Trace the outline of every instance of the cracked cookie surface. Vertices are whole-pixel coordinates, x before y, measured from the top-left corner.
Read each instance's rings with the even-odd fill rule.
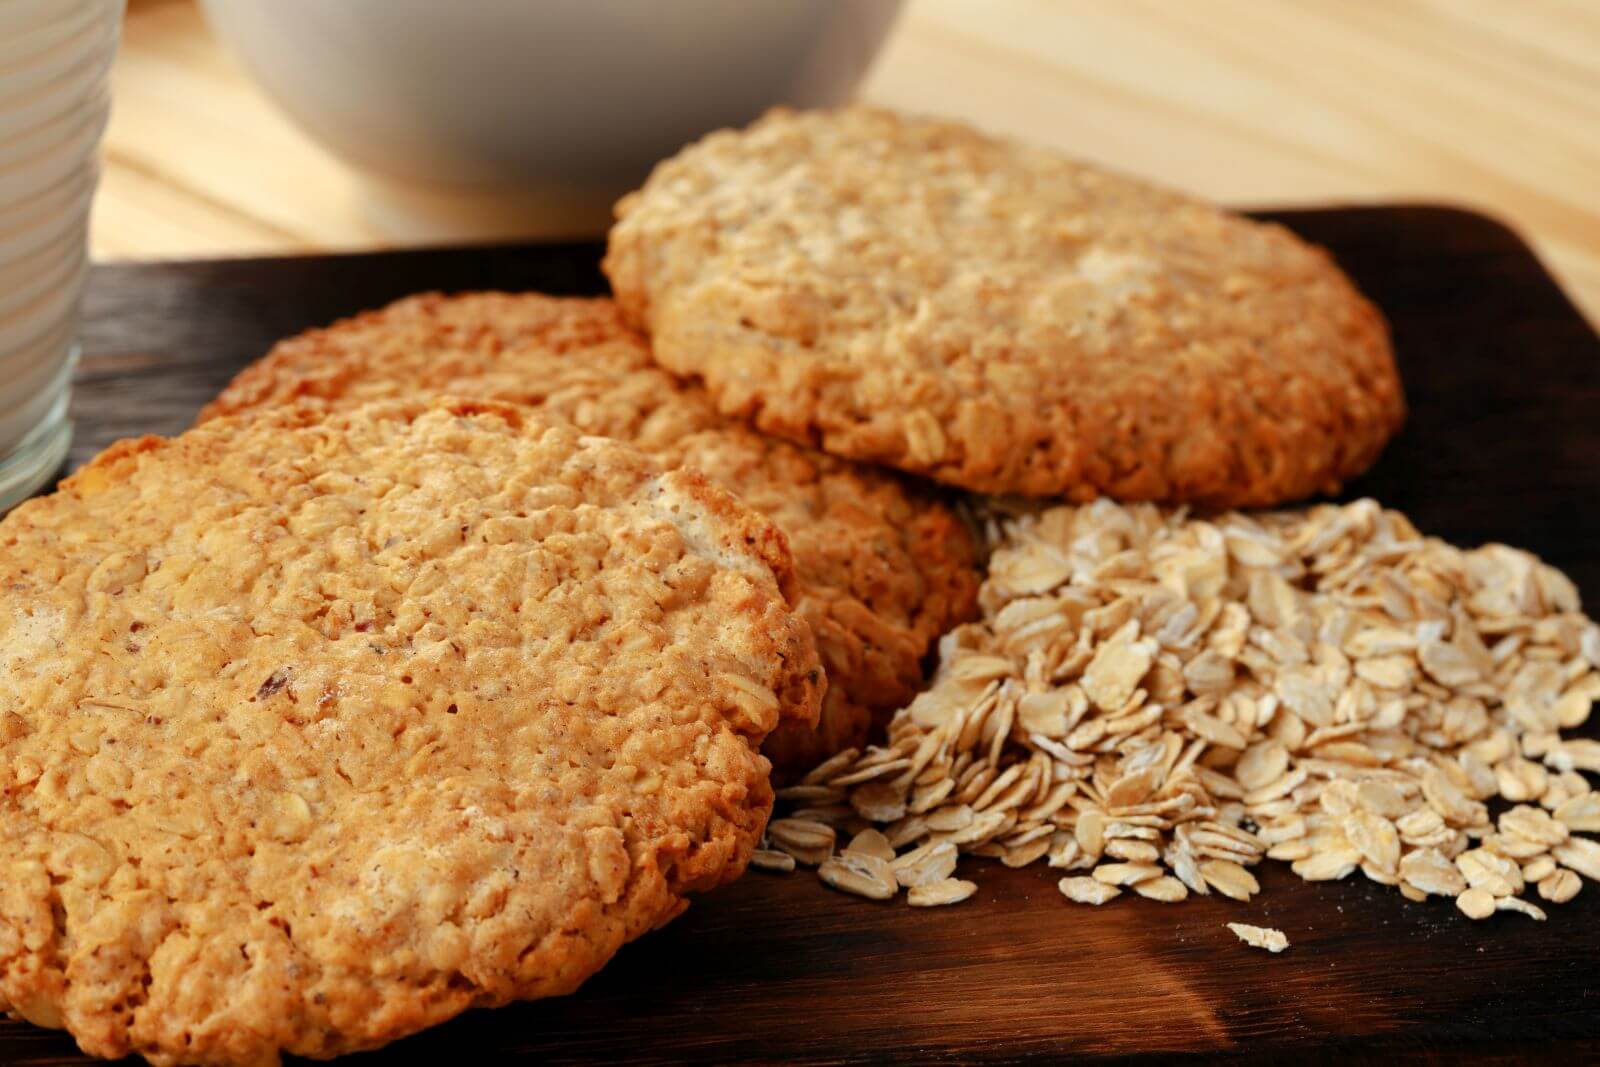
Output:
[[[274,1064],[283,1052],[319,1057],[375,1046],[476,1007],[572,991],[626,942],[680,913],[686,895],[737,877],[761,833],[773,798],[759,743],[779,723],[814,719],[821,676],[809,632],[783,596],[793,577],[783,540],[770,523],[692,471],[665,472],[637,451],[502,404],[446,400],[380,403],[332,415],[296,407],[209,423],[178,438],[119,442],[49,495],[22,505],[0,524],[0,1008],[72,1033],[87,1052],[170,1063]]]
[[[803,771],[832,752],[865,742],[874,719],[883,720],[914,695],[922,680],[922,660],[934,639],[973,612],[978,573],[971,538],[959,519],[941,502],[896,476],[766,436],[719,414],[705,390],[669,375],[652,360],[645,339],[626,326],[610,300],[499,293],[424,294],[285,341],[238,376],[200,418],[300,402],[336,409],[378,398],[449,392],[528,404],[590,432],[628,440],[668,466],[692,465],[774,521],[787,536],[795,561],[799,611],[812,627],[829,681],[817,728],[781,725],[763,749],[781,771]]]
[[[1334,489],[1369,466],[1403,420],[1404,402],[1385,323],[1327,255],[1277,226],[1253,222],[1169,191],[951,123],[851,107],[839,111],[774,112],[743,131],[717,131],[658,166],[643,187],[620,201],[604,265],[626,317],[650,335],[657,360],[676,373],[702,377],[721,410],[773,433],[859,460],[881,462],[984,493],[1193,502],[1214,506],[1268,505]]]

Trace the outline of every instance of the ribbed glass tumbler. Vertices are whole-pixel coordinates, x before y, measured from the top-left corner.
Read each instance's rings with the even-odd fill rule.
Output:
[[[68,411],[77,346],[78,309],[87,267],[87,221],[99,172],[98,145],[109,114],[109,68],[116,49],[124,7],[124,0],[0,0],[0,511],[10,508],[52,478],[65,458],[73,431]]]

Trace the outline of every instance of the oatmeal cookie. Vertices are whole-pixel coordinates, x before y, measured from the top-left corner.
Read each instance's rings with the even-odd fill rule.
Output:
[[[746,130],[716,132],[659,165],[642,189],[620,201],[604,266],[628,321],[650,333],[656,359],[678,374],[701,376],[723,412],[779,435],[852,459],[885,463],[959,486],[990,493],[1196,502],[1213,506],[1268,505],[1335,488],[1370,465],[1403,420],[1404,404],[1386,324],[1327,255],[1278,226],[1256,223],[1169,191],[948,122],[853,107],[837,111],[773,112]]]
[[[535,294],[477,293],[449,297],[427,293],[285,341],[238,376],[200,418],[302,401],[339,409],[377,398],[452,393],[529,404],[593,433],[629,440],[668,466],[694,466],[774,521],[786,534],[795,559],[799,610],[813,629],[829,682],[817,729],[796,724],[780,727],[763,749],[782,771],[804,770],[827,754],[864,742],[875,717],[882,720],[911,698],[922,681],[922,657],[939,634],[972,614],[978,575],[972,542],[965,527],[942,502],[898,477],[765,436],[719,414],[704,390],[673,377],[653,362],[644,339],[624,324],[611,300],[556,298]]]
[[[686,895],[737,877],[761,834],[773,799],[760,743],[776,725],[814,719],[821,677],[810,635],[781,592],[793,577],[781,533],[695,471],[665,472],[637,451],[503,404],[382,402],[331,415],[293,406],[248,419],[219,419],[171,441],[152,437],[116,444],[51,495],[22,505],[0,524],[0,1005],[42,1026],[67,1028],[90,1054],[174,1063],[274,1064],[285,1053],[317,1057],[373,1047],[473,1008],[570,992],[628,941],[682,912]]]

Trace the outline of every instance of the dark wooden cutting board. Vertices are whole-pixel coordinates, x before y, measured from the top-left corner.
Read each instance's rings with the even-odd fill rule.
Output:
[[[807,875],[752,875],[697,902],[681,920],[631,946],[574,997],[471,1014],[360,1062],[574,1061],[1007,1061],[1087,1056],[1162,1057],[1177,1053],[1326,1060],[1393,1056],[1600,1059],[1600,885],[1591,884],[1542,924],[1509,913],[1473,925],[1444,900],[1417,905],[1359,877],[1338,884],[1303,884],[1274,862],[1262,871],[1263,894],[1250,906],[1208,897],[1170,906],[1127,896],[1099,909],[1066,904],[1055,890],[1056,872],[963,861],[980,894],[960,907],[926,911],[844,897]],[[1413,414],[1374,472],[1349,489],[1407,511],[1424,531],[1467,545],[1499,539],[1534,550],[1572,575],[1592,606],[1600,597],[1600,340],[1516,235],[1482,216],[1434,207],[1384,207],[1271,214],[1332,251],[1390,317]],[[74,466],[121,435],[178,432],[235,371],[280,337],[421,289],[504,288],[587,294],[602,290],[595,244],[101,267],[92,272],[85,308],[85,353],[76,388]],[[0,1020],[0,1063],[78,1063],[69,1037]],[[1230,919],[1283,928],[1293,946],[1279,957],[1243,947],[1222,925]]]

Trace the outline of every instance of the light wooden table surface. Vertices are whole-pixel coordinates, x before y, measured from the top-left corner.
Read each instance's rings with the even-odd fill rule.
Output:
[[[957,116],[1235,205],[1266,206],[1407,200],[1451,203],[1490,212],[1526,234],[1592,319],[1600,321],[1600,5],[1588,0],[985,0],[912,0],[861,91],[872,102]],[[165,258],[384,247],[394,242],[367,220],[355,175],[290,126],[210,37],[190,0],[132,0],[114,79],[115,112],[105,143],[106,169],[93,226],[92,249],[101,258]]]

